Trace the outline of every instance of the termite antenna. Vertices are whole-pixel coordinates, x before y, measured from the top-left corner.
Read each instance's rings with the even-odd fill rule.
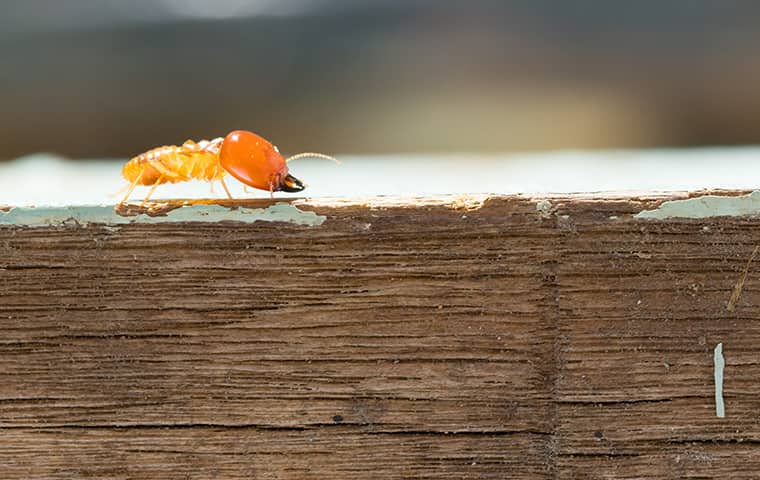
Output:
[[[309,157],[314,158],[320,158],[332,161],[339,165],[342,163],[337,159],[328,155],[323,154],[319,153],[309,152],[303,152],[305,153],[300,153],[287,158],[285,161],[288,162],[292,160]]]

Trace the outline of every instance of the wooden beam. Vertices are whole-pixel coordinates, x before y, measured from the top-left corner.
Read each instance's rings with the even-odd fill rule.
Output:
[[[760,240],[760,220],[750,216],[643,219],[639,213],[691,195],[571,196],[538,199],[521,197],[296,201],[293,206],[326,219],[320,224],[210,222],[108,225],[67,222],[55,227],[0,226],[0,470],[3,478],[571,478],[747,476],[760,469],[760,328],[757,321],[760,286],[751,257]],[[725,418],[716,418],[712,350],[720,342],[725,356]],[[253,210],[267,207],[269,200],[240,204]],[[731,310],[728,304],[742,278],[744,282]],[[741,201],[740,192],[720,193]]]

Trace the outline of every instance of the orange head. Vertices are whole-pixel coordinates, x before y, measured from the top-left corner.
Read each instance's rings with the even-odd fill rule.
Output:
[[[279,152],[277,148],[265,139],[254,133],[247,131],[238,130],[230,133],[226,136],[220,150],[219,159],[222,167],[231,175],[248,186],[272,192],[276,191],[297,192],[305,188],[303,182],[289,174],[286,160]]]

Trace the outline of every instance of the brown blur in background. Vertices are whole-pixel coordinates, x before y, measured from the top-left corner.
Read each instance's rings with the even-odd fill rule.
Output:
[[[288,152],[314,150],[332,153],[497,152],[573,148],[625,148],[760,144],[760,2],[701,0],[468,0],[4,0],[0,20],[0,160],[43,150],[80,158],[127,157],[157,145],[220,136],[234,129],[249,129],[264,135]]]

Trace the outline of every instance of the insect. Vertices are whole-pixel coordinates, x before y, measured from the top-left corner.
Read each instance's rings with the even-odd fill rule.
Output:
[[[122,175],[130,184],[125,195],[117,207],[125,203],[137,185],[142,185],[151,187],[142,204],[148,201],[158,185],[166,183],[176,183],[193,179],[204,180],[211,182],[220,181],[228,197],[233,198],[224,180],[224,175],[229,174],[246,185],[272,193],[277,191],[294,192],[302,191],[306,186],[303,182],[289,173],[287,163],[292,160],[307,157],[325,158],[340,163],[331,156],[312,152],[302,153],[285,158],[273,144],[251,131],[236,130],[226,136],[198,142],[188,140],[180,146],[164,146],[155,148],[130,159],[122,168]]]

